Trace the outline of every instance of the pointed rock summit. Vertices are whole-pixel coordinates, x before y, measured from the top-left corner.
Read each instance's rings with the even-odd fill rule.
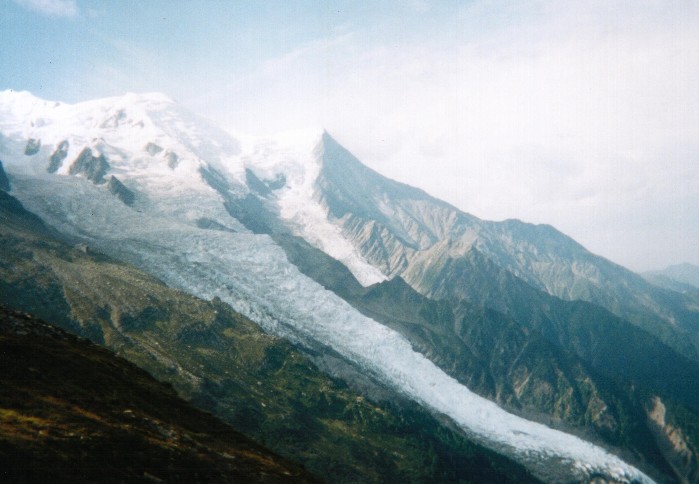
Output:
[[[94,156],[92,150],[86,147],[80,154],[71,166],[68,173],[72,175],[81,174],[94,183],[99,184],[104,182],[104,176],[109,168],[109,164],[106,158],[103,154],[99,154],[99,156]]]
[[[134,192],[130,190],[120,181],[116,177],[112,175],[109,180],[108,184],[108,188],[112,194],[113,194],[126,205],[129,206],[133,205],[135,198]]]

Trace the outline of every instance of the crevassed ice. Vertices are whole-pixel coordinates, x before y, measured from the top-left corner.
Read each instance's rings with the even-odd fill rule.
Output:
[[[160,206],[157,216],[137,212],[115,201],[111,195],[80,178],[15,175],[13,193],[30,209],[61,230],[79,237],[108,254],[137,264],[170,285],[206,299],[217,296],[260,324],[268,331],[304,341],[316,341],[329,346],[377,378],[427,407],[450,417],[472,437],[528,466],[536,474],[548,480],[581,480],[600,474],[622,481],[653,482],[645,474],[601,448],[579,438],[509,414],[493,403],[476,395],[450,377],[422,355],[412,350],[410,344],[399,334],[355,311],[349,304],[304,276],[288,262],[283,251],[267,236],[201,230],[164,214]]]

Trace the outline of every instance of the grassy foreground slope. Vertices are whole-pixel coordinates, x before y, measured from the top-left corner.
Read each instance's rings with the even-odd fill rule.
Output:
[[[165,480],[171,482],[251,481],[256,482],[315,482],[303,468],[270,452],[206,412],[197,409],[180,399],[170,386],[159,382],[142,370],[111,352],[31,317],[2,307],[0,311],[0,432],[0,478],[6,482],[129,482]]]

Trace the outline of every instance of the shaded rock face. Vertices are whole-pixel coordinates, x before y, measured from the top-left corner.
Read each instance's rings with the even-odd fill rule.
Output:
[[[224,197],[228,195],[229,185],[224,176],[216,170],[212,168],[207,168],[201,167],[199,172],[203,180],[211,187],[218,192]]]
[[[168,166],[172,169],[176,168],[179,162],[179,158],[177,154],[173,152],[169,151],[165,152],[165,156],[168,162]]]
[[[69,142],[67,140],[63,140],[58,146],[55,151],[51,155],[49,160],[49,164],[47,168],[47,172],[51,173],[55,173],[59,169],[67,155],[69,146]]]
[[[92,150],[89,148],[85,148],[80,154],[70,167],[69,172],[70,175],[83,174],[91,181],[96,184],[103,183],[105,175],[110,166],[106,158],[103,154],[99,154],[97,157],[93,156]]]
[[[111,193],[113,194],[126,205],[130,206],[134,203],[135,197],[134,193],[130,190],[120,181],[114,176],[111,176],[108,183],[108,187]]]
[[[1,160],[0,163],[0,190],[5,191],[9,191],[11,187],[9,180],[4,170],[3,165]]]
[[[34,155],[39,152],[39,151],[41,147],[41,140],[39,139],[30,138],[27,142],[24,153],[25,155],[30,156]]]
[[[245,171],[247,184],[252,190],[258,194],[263,197],[268,197],[271,195],[271,191],[268,186],[257,177],[250,169],[246,168]]]
[[[149,142],[144,148],[146,152],[152,156],[153,156],[159,153],[163,150],[163,148],[156,144],[152,142]]]
[[[667,421],[666,418],[667,411],[666,407],[660,398],[656,396],[650,400],[647,410],[649,422],[655,437],[663,454],[673,468],[679,481],[683,483],[697,482],[699,479],[699,463],[697,463],[695,454],[692,449],[692,445],[686,435],[678,428]]]

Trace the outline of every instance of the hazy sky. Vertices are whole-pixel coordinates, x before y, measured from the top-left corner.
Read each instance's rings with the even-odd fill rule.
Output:
[[[230,129],[256,134],[309,126],[322,126],[364,162],[387,176],[420,187],[470,213],[488,219],[519,218],[528,222],[552,224],[595,252],[638,271],[686,261],[699,265],[699,2],[663,0],[493,1],[316,2],[286,1],[172,1],[0,0],[0,89],[28,90],[43,98],[72,102],[135,91],[160,91]]]

